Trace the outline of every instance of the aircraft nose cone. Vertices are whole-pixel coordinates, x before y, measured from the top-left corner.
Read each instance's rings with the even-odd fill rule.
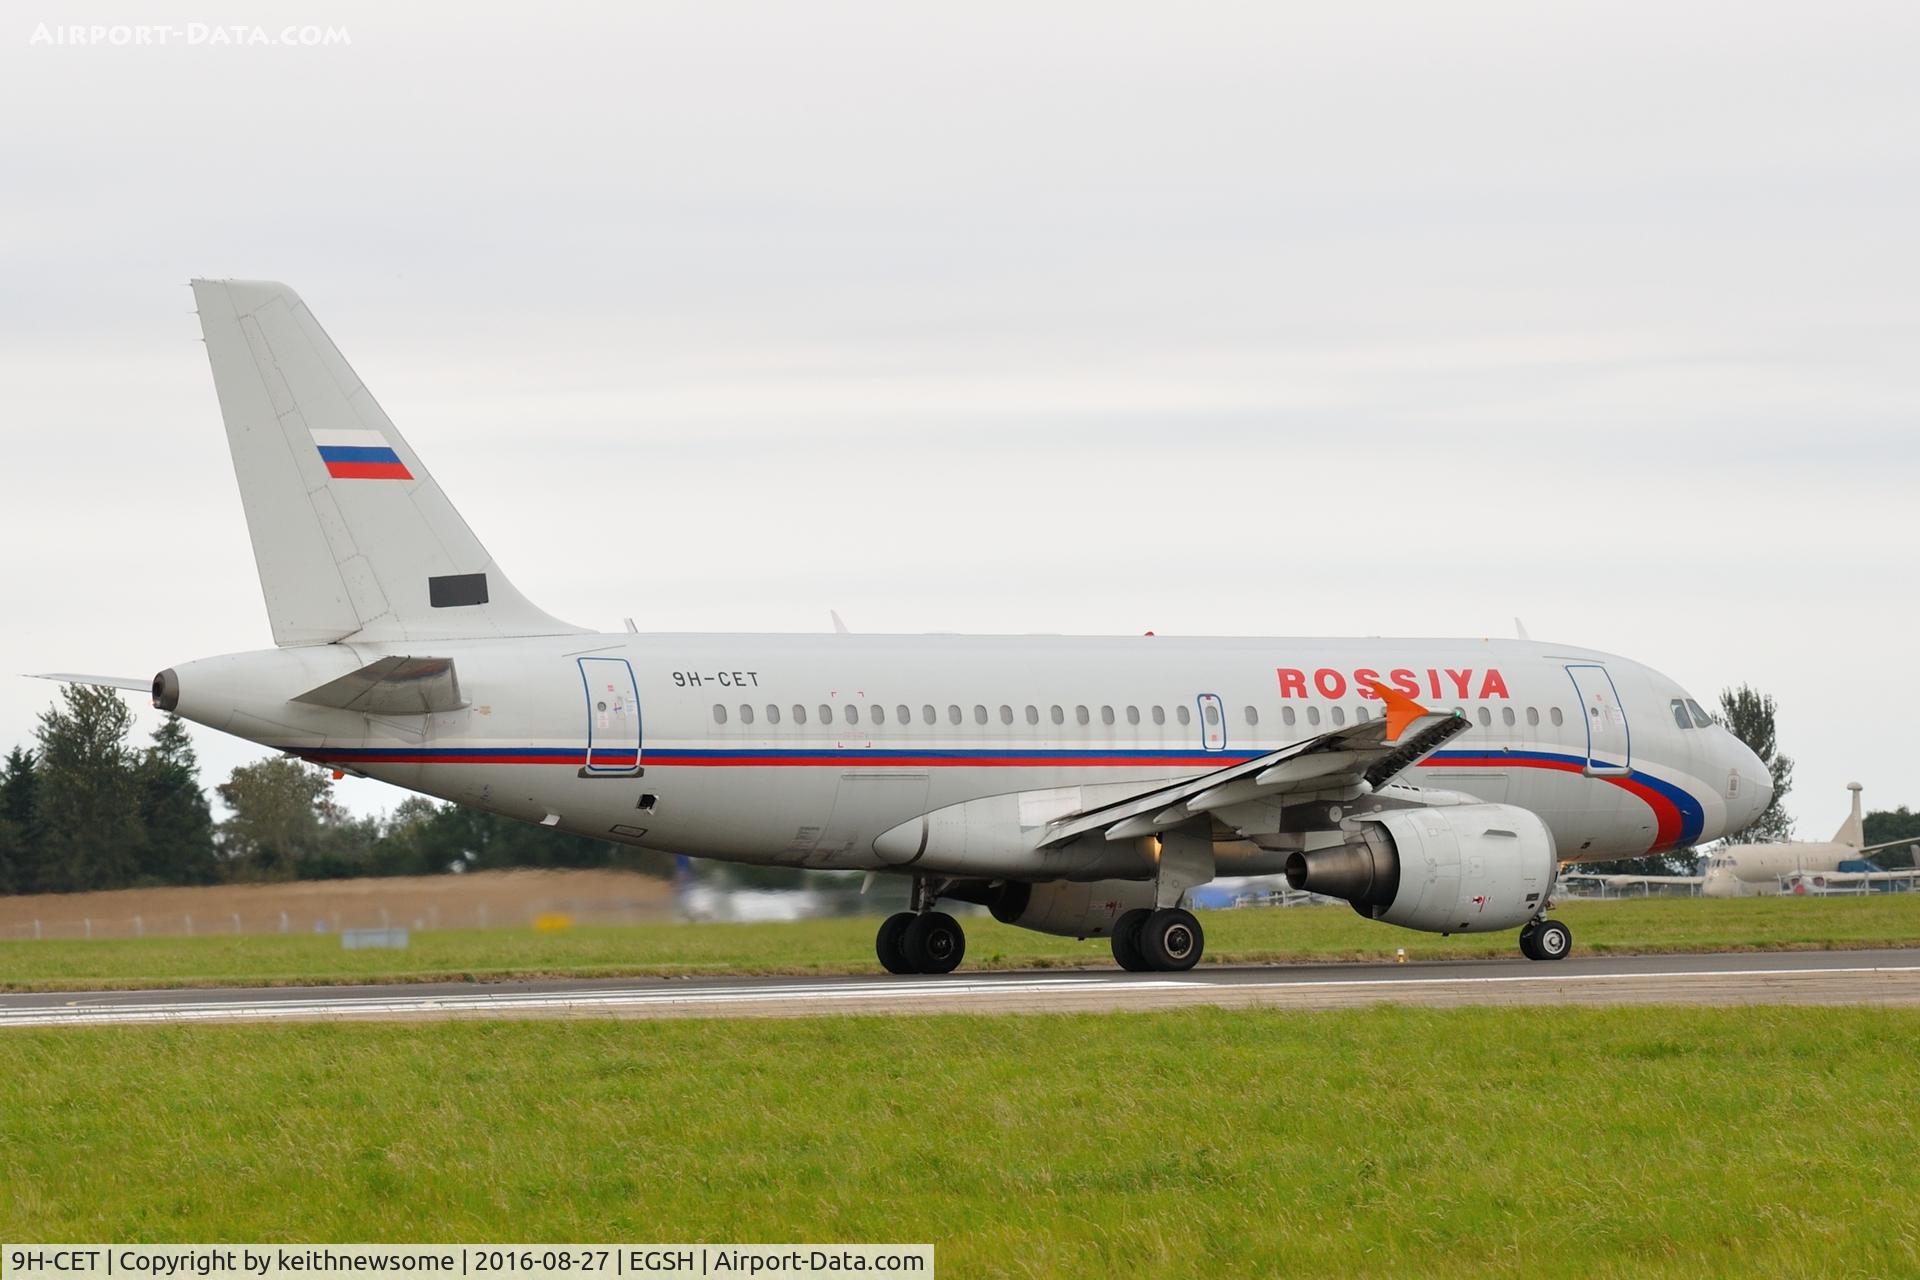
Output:
[[[1736,766],[1742,782],[1742,794],[1746,802],[1743,806],[1739,826],[1743,828],[1758,818],[1770,804],[1774,789],[1771,773],[1763,761],[1750,749],[1741,744],[1739,754],[1740,758]]]

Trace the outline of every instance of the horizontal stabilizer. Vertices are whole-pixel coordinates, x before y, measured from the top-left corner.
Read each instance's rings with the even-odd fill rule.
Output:
[[[291,699],[306,704],[380,715],[421,715],[458,710],[468,705],[461,693],[453,659],[433,657],[388,656]]]
[[[69,684],[103,687],[146,693],[152,693],[154,680],[151,676],[143,678],[65,673],[33,673],[29,677]]]

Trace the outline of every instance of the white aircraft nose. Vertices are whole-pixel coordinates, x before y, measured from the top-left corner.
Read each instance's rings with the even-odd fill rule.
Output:
[[[1736,739],[1737,760],[1734,766],[1740,776],[1742,801],[1739,820],[1735,825],[1736,830],[1742,829],[1754,821],[1770,805],[1774,788],[1770,771],[1756,753]]]

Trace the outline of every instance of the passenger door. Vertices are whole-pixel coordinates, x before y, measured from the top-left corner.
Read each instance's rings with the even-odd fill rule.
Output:
[[[585,774],[617,775],[638,773],[641,761],[641,721],[635,679],[630,663],[624,658],[584,657],[577,659],[585,693],[588,726]]]
[[[1579,695],[1587,735],[1586,772],[1594,776],[1623,775],[1631,771],[1631,741],[1625,710],[1610,675],[1604,666],[1597,664],[1568,664],[1566,669]]]

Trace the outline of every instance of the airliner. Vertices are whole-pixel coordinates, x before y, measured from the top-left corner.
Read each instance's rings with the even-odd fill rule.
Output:
[[[1820,889],[1832,884],[1856,887],[1913,881],[1911,872],[1885,871],[1867,859],[1870,854],[1920,843],[1914,836],[1867,846],[1865,841],[1861,783],[1848,783],[1851,799],[1850,814],[1830,841],[1780,841],[1731,844],[1714,851],[1707,862],[1700,892],[1709,897],[1767,896],[1790,891],[1804,892],[1812,877],[1820,877]]]
[[[1182,899],[1217,876],[1284,874],[1291,886],[1345,901],[1368,920],[1440,934],[1517,930],[1519,951],[1537,961],[1566,957],[1573,934],[1547,913],[1561,864],[1692,846],[1745,826],[1769,801],[1768,770],[1673,680],[1638,662],[1585,648],[1526,640],[686,634],[590,631],[545,614],[511,584],[296,293],[281,283],[198,279],[192,284],[275,647],[179,663],[148,680],[61,676],[149,691],[157,708],[315,764],[544,826],[629,845],[740,862],[910,877],[909,907],[879,925],[876,958],[894,974],[948,974],[964,959],[965,932],[942,902],[982,905],[1003,923],[1078,939],[1103,938],[1126,970],[1180,972],[1201,960],[1205,935]]]

